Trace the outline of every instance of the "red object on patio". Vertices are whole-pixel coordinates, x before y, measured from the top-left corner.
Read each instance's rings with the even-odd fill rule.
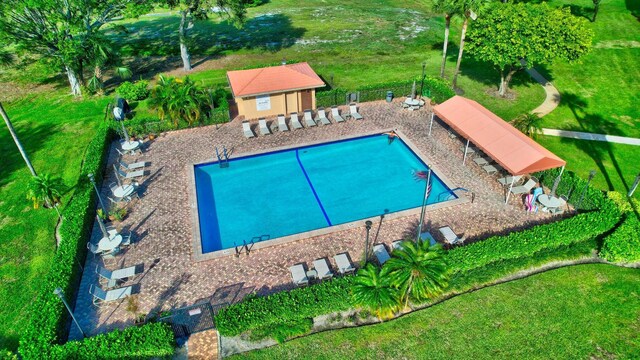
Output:
[[[564,166],[566,162],[475,101],[459,96],[454,97],[434,107],[435,114],[459,134],[474,144],[512,175],[521,175]]]

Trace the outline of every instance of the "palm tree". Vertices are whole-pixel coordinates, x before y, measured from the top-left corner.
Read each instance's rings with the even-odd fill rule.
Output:
[[[450,33],[450,24],[452,17],[456,15],[458,9],[454,6],[454,2],[451,0],[436,0],[434,3],[434,11],[441,13],[444,13],[445,23],[445,28],[443,48],[443,54],[441,66],[440,73],[441,78],[444,78],[444,74],[446,61],[449,33]]]
[[[160,75],[157,86],[153,89],[150,104],[151,108],[156,109],[161,120],[168,116],[177,127],[180,120],[185,121],[190,125],[200,120],[203,114],[203,110],[207,105],[208,100],[206,92],[198,88],[194,82],[187,77],[183,80]]]
[[[57,178],[52,178],[50,174],[46,173],[39,176],[34,176],[29,183],[26,194],[27,198],[33,202],[34,209],[38,208],[43,204],[50,208],[53,207],[60,216],[57,206],[60,202],[63,190],[65,186],[61,179]]]
[[[26,153],[21,143],[18,138],[14,128],[10,120],[3,107],[0,101],[0,115],[4,120],[9,131],[17,147],[25,162],[31,173],[34,178],[37,174]]]
[[[371,311],[381,320],[391,318],[395,312],[399,309],[399,293],[397,289],[391,286],[386,278],[379,268],[370,263],[363,268],[359,270],[354,280],[354,284],[352,288],[352,294],[353,298],[358,305]]]
[[[535,139],[538,135],[542,133],[541,122],[541,118],[538,114],[534,113],[527,113],[521,115],[510,121],[511,125],[529,137]]]
[[[463,54],[464,47],[466,35],[466,31],[468,26],[469,18],[473,17],[475,21],[475,12],[479,11],[481,4],[487,0],[455,0],[457,7],[459,13],[463,14],[464,18],[461,33],[461,37],[460,41],[459,52],[453,77],[452,82],[452,87],[455,89],[457,85],[457,78],[459,71]]]
[[[401,248],[394,251],[391,259],[386,262],[384,268],[384,272],[393,286],[399,289],[402,300],[407,307],[409,299],[417,301],[422,301],[439,295],[448,284],[449,274],[448,268],[440,245],[430,246],[429,242],[420,242],[416,243],[410,240],[406,240],[401,243]]]
[[[92,38],[87,46],[87,51],[90,55],[93,63],[94,71],[93,75],[87,83],[89,90],[96,92],[101,92],[103,85],[102,77],[104,67],[113,66],[115,74],[122,79],[127,79],[131,78],[132,74],[131,70],[120,63],[119,55],[112,42],[104,36],[97,36]]]

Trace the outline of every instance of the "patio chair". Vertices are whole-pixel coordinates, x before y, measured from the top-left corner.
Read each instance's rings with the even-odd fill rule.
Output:
[[[299,286],[308,285],[309,281],[308,276],[307,278],[306,273],[302,264],[298,264],[289,268],[291,273],[292,279],[295,285]]]
[[[302,129],[303,127],[299,120],[297,112],[293,112],[292,114],[291,112],[291,118],[290,118],[292,126],[295,129]]]
[[[121,170],[119,170],[114,164],[114,169],[116,173],[117,176],[119,176],[124,179],[131,179],[144,176],[145,175],[144,170],[140,170],[129,172],[126,173]]]
[[[129,246],[132,244],[131,237],[131,233],[126,234],[128,235],[120,235],[124,238],[123,239],[121,243],[120,246]]]
[[[125,268],[114,270],[112,271],[102,267],[100,265],[96,265],[95,273],[98,274],[100,281],[101,279],[108,289],[116,286],[118,281],[125,280],[125,279],[130,280],[136,277],[140,273],[137,266],[132,266]]]
[[[402,249],[402,245],[400,244],[404,241],[402,240],[397,240],[392,242],[392,251],[394,251],[398,249]]]
[[[333,257],[336,263],[339,272],[343,275],[349,273],[351,273],[355,271],[355,267],[353,266],[346,253],[343,253],[336,255]]]
[[[279,114],[278,117],[278,127],[280,132],[282,132],[289,131],[289,130],[285,121],[285,117],[283,114]]]
[[[511,189],[511,193],[515,195],[529,193],[533,188],[536,184],[536,181],[532,179],[529,179],[524,185],[512,187]]]
[[[116,265],[117,261],[116,255],[120,253],[121,250],[120,247],[116,247],[116,248],[109,252],[102,252],[101,255],[102,260],[104,265],[107,266]]]
[[[243,121],[242,123],[244,136],[247,138],[251,138],[255,137],[255,135],[251,129],[250,124],[248,121]]]
[[[486,165],[482,167],[484,171],[485,171],[489,174],[494,174],[498,172],[499,170],[496,166],[492,165]]]
[[[90,287],[89,291],[93,298],[93,305],[99,306],[105,303],[120,300],[122,300],[133,294],[132,293],[133,287],[129,286],[111,290],[106,291],[99,287],[92,284]]]
[[[313,119],[311,110],[305,110],[304,113],[304,120],[307,127],[312,127],[317,125]]]
[[[340,115],[337,106],[332,106],[331,110],[331,114],[335,122],[344,122],[345,120]]]
[[[120,167],[127,171],[130,171],[138,169],[143,168],[146,166],[146,162],[138,162],[130,164],[128,164],[120,160],[118,163]]]
[[[264,118],[260,118],[259,121],[259,127],[261,135],[268,135],[272,133],[267,125],[266,121]]]
[[[374,255],[375,255],[377,259],[379,264],[382,265],[391,258],[384,245],[385,244],[376,244],[378,245],[374,245],[373,249]]]
[[[349,103],[350,113],[351,117],[356,120],[362,120],[363,118],[363,116],[358,113],[357,108],[357,104],[355,103],[351,103],[350,105]]]
[[[327,117],[326,118],[326,114],[324,108],[318,108],[317,110],[318,114],[317,115],[316,120],[318,120],[324,125],[330,125],[331,123]]]
[[[489,165],[490,161],[491,160],[484,157],[478,157],[473,160],[476,164],[481,166],[488,165]]]
[[[321,280],[327,279],[331,279],[333,277],[333,273],[332,273],[326,260],[326,259],[322,258],[318,259],[313,262],[315,270],[316,270],[318,278]]]
[[[449,226],[447,226],[439,228],[440,233],[444,236],[446,242],[451,244],[455,244],[463,241],[463,239],[457,236]]]
[[[99,249],[98,245],[88,242],[87,244],[87,248],[89,252],[91,252],[94,256],[102,254],[103,251]]]
[[[436,245],[437,243],[435,239],[431,234],[431,233],[427,231],[428,232],[421,232],[420,235],[420,240],[423,241],[424,241],[428,240],[431,246]]]
[[[503,185],[510,185],[512,182],[512,180],[514,184],[518,184],[522,178],[521,174],[516,176],[507,176],[497,179],[498,182]]]

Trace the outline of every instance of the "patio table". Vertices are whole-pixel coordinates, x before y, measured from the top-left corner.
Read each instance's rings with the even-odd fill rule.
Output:
[[[100,240],[98,244],[98,248],[102,251],[107,252],[114,250],[117,247],[122,243],[123,239],[122,235],[119,234],[115,232],[109,232],[109,237],[104,237]]]
[[[126,141],[121,143],[121,146],[123,150],[131,153],[132,152],[133,152],[139,148],[141,144],[140,141]]]
[[[130,195],[134,192],[135,188],[135,186],[131,184],[126,184],[128,185],[123,185],[116,187],[113,191],[113,195],[117,198],[124,198]]]
[[[551,196],[546,194],[542,194],[537,197],[537,201],[545,207],[549,209],[554,209],[559,207],[562,206],[562,200],[554,196]]]

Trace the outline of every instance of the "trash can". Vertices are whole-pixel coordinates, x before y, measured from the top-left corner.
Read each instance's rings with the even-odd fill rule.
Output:
[[[386,97],[386,101],[390,103],[391,101],[392,103],[393,97],[393,92],[391,91],[387,91]]]

